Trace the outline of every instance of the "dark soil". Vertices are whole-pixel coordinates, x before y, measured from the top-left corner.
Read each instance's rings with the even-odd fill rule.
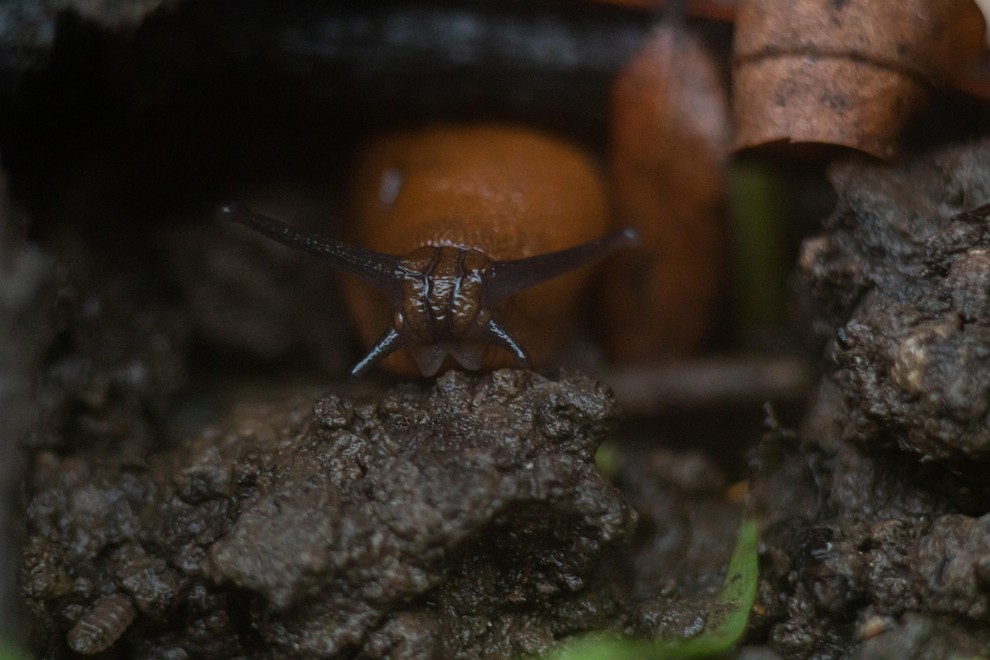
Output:
[[[841,200],[821,236],[806,241],[798,270],[814,329],[827,342],[825,378],[798,438],[789,438],[791,457],[777,458],[783,476],[771,479],[778,497],[787,483],[794,499],[798,482],[787,475],[803,475],[804,493],[799,510],[765,502],[772,524],[766,531],[761,604],[765,609],[755,622],[775,648],[793,657],[981,657],[990,646],[990,629],[985,624],[990,593],[986,563],[990,540],[990,490],[986,487],[990,332],[986,263],[983,259],[990,225],[984,212],[965,213],[990,199],[990,144],[982,142],[936,153],[898,167],[851,161],[833,168],[832,179]]]
[[[76,651],[92,652],[116,641],[119,652],[145,657],[236,656],[505,657],[544,650],[566,633],[603,628],[668,635],[690,626],[704,612],[704,597],[717,590],[736,519],[733,506],[718,500],[724,479],[700,457],[649,451],[636,457],[622,481],[644,516],[634,544],[628,545],[638,515],[593,464],[594,449],[618,421],[614,400],[604,387],[577,373],[547,378],[527,371],[500,371],[483,377],[450,372],[429,387],[408,385],[356,397],[345,388],[315,400],[304,396],[285,403],[244,406],[191,442],[137,465],[87,451],[66,458],[49,451],[36,454],[32,474],[23,588],[36,618],[57,635],[47,640],[57,650],[65,633]],[[128,608],[134,621],[97,636],[82,634],[93,620],[120,618],[102,612],[114,604]]]

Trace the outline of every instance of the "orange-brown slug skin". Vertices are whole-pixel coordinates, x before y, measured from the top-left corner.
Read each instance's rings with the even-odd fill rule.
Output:
[[[383,136],[368,144],[357,166],[352,186],[351,242],[385,254],[406,255],[423,246],[453,246],[478,250],[491,260],[513,260],[562,250],[600,237],[609,227],[608,201],[601,176],[592,158],[576,147],[535,130],[499,125],[438,126]],[[500,306],[499,322],[528,350],[535,365],[547,362],[571,323],[590,269],[583,268],[513,295]],[[393,323],[394,310],[378,293],[356,278],[347,276],[343,287],[361,343],[372,347],[384,328]],[[405,347],[382,359],[382,365],[395,373],[412,376],[420,373]],[[516,364],[513,355],[502,346],[489,345],[480,366],[489,369]]]

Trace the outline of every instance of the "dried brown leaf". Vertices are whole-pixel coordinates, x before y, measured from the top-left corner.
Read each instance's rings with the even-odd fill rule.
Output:
[[[970,0],[906,0],[898,3],[861,0],[744,0],[739,9],[736,26],[733,81],[736,149],[752,148],[778,142],[826,144],[854,148],[879,157],[888,158],[896,152],[897,138],[913,114],[926,103],[932,90],[948,83],[983,51],[985,24],[979,8]]]

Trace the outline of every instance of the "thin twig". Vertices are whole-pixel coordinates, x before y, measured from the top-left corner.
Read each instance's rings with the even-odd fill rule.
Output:
[[[626,367],[602,374],[602,379],[612,387],[625,413],[636,416],[653,415],[674,410],[696,410],[716,408],[728,405],[758,405],[767,401],[782,402],[799,402],[807,397],[815,381],[815,370],[805,361],[790,357],[744,356],[721,356],[663,365]]]

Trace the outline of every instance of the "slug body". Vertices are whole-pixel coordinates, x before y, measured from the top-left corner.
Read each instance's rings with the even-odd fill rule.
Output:
[[[361,248],[305,233],[240,207],[225,207],[223,215],[283,243],[321,255],[346,271],[345,292],[358,333],[370,351],[352,370],[358,376],[379,362],[397,374],[430,376],[457,363],[468,369],[493,368],[517,363],[542,362],[551,354],[577,303],[587,272],[571,272],[637,240],[635,230],[622,230],[605,235],[608,217],[603,184],[594,166],[583,153],[566,144],[529,130],[486,126],[434,129],[385,137],[371,145],[357,171],[354,189],[353,239]]]

